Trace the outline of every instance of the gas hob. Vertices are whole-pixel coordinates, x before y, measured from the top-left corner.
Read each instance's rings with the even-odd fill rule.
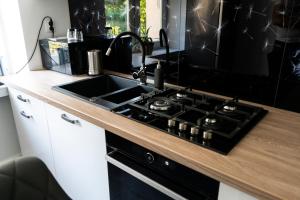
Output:
[[[223,154],[228,154],[241,139],[264,117],[267,111],[262,108],[253,106],[239,102],[237,98],[229,100],[215,97],[200,93],[195,93],[187,89],[181,90],[168,89],[160,92],[153,92],[146,94],[142,94],[140,99],[132,103],[127,104],[112,110],[114,112],[128,118],[142,123],[182,139]]]

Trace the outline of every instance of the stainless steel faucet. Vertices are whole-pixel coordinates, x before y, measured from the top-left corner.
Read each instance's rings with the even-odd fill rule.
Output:
[[[137,39],[139,42],[142,48],[142,63],[139,71],[133,73],[133,78],[136,79],[140,78],[140,83],[144,85],[148,84],[147,83],[146,67],[145,64],[145,46],[143,42],[140,37],[136,34],[132,32],[123,32],[116,36],[116,37],[111,43],[106,53],[106,56],[110,56],[112,50],[112,46],[123,36],[127,36],[128,35]]]

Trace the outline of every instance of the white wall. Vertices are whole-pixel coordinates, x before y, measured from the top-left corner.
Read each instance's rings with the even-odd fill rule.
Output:
[[[0,100],[0,161],[8,159],[13,157],[18,156],[21,154],[16,130],[11,107],[9,98],[8,97],[1,97]]]
[[[55,30],[55,36],[62,36],[66,35],[67,30],[70,26],[70,20],[69,11],[68,0],[18,0],[19,2],[20,13],[23,30],[24,39],[26,48],[27,56],[29,58],[33,50],[36,39],[41,22],[42,18],[45,16],[50,16],[53,18]],[[39,47],[29,66],[32,69],[41,69],[42,64],[40,56],[40,52]],[[52,36],[51,33],[47,33],[43,26],[42,32],[40,38],[48,38]]]

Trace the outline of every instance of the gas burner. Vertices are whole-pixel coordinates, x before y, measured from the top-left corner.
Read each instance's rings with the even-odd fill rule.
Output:
[[[203,126],[203,127],[214,130],[218,130],[222,128],[223,120],[216,115],[209,115],[205,117],[202,122]]]
[[[189,99],[187,94],[178,92],[179,93],[177,93],[172,96],[170,96],[170,100],[177,103],[187,105],[192,105],[193,103],[193,101]]]
[[[217,123],[217,119],[212,116],[207,116],[209,117],[206,117],[204,121],[206,125],[210,125],[211,126],[216,124]]]
[[[150,104],[150,108],[151,110],[160,111],[167,111],[171,109],[172,107],[172,106],[169,100],[164,98],[158,98],[156,99],[152,99],[152,102]]]
[[[249,107],[245,107],[240,105],[240,104],[232,102],[228,102],[230,103],[225,104],[221,109],[216,112],[221,115],[229,117],[236,120],[242,121],[244,120],[253,113],[253,110]]]
[[[176,96],[176,98],[181,99],[183,98],[187,98],[187,94],[181,93],[177,93]]]
[[[223,111],[226,112],[233,112],[237,110],[237,106],[236,106],[232,104],[228,104],[228,105],[223,106]]]

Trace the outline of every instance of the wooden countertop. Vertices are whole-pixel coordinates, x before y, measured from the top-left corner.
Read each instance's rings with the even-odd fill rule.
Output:
[[[195,145],[123,117],[93,105],[63,94],[51,89],[52,86],[86,78],[85,76],[75,77],[65,75],[50,71],[38,71],[34,72],[25,72],[22,74],[4,77],[1,77],[0,80],[9,86],[18,89],[59,108],[71,113],[105,129],[167,157],[184,165],[243,191],[253,195],[260,199],[265,199],[300,200],[300,114],[294,113],[266,106],[262,106],[270,112],[227,156],[225,156]]]

